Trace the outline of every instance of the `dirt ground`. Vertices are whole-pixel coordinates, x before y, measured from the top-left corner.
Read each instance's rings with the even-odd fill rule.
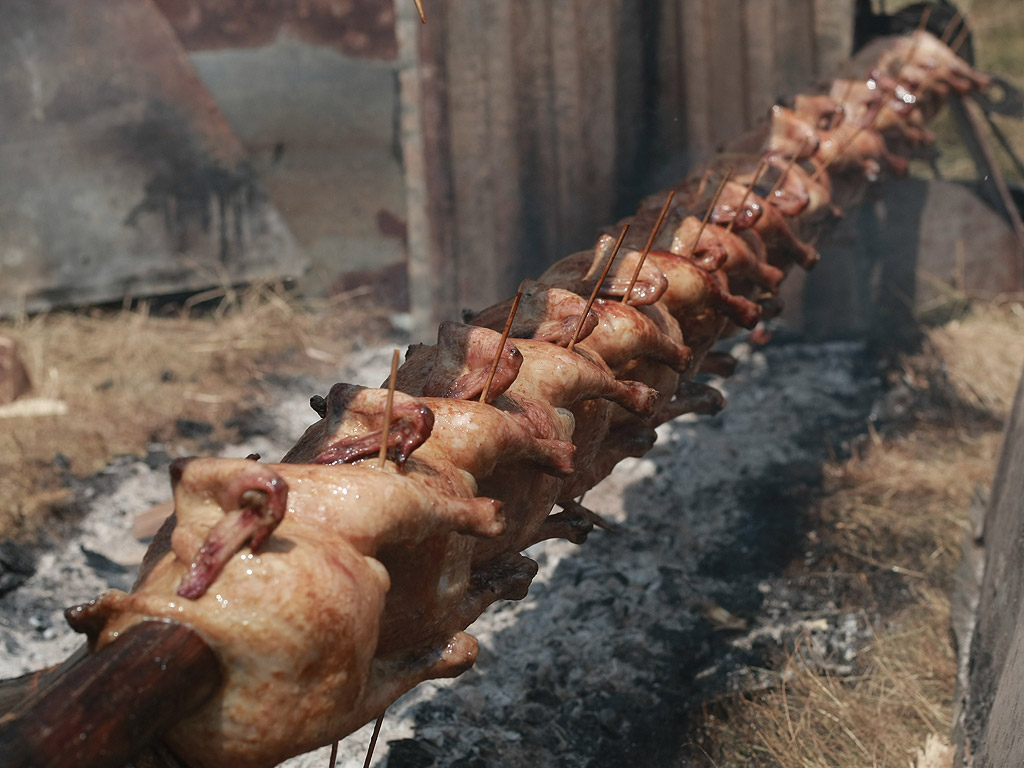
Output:
[[[1009,300],[997,306],[964,301],[955,316],[928,330],[921,351],[884,362],[858,343],[808,345],[784,335],[763,350],[739,344],[743,363],[735,378],[723,383],[731,404],[717,419],[682,420],[660,430],[658,446],[643,460],[627,462],[587,500],[622,527],[618,535],[596,533],[583,548],[556,542],[532,552],[542,571],[527,600],[492,609],[473,629],[483,648],[477,667],[456,681],[425,684],[401,700],[388,715],[374,764],[400,768],[512,766],[799,766],[947,768],[956,656],[949,626],[949,593],[972,496],[991,480],[1011,399],[1024,362],[1024,306]],[[280,455],[312,419],[306,400],[339,379],[378,384],[391,348],[406,342],[359,289],[327,304],[311,305],[272,287],[235,292],[227,288],[196,300],[48,315],[3,322],[0,331],[20,341],[39,409],[34,416],[0,416],[0,678],[56,662],[79,644],[60,616],[63,607],[132,582],[143,547],[131,533],[134,517],[169,496],[166,465],[180,455]],[[1024,20],[1016,0],[973,0],[981,69],[1015,75],[1023,58]],[[369,734],[365,728],[342,743],[340,765],[360,766]],[[972,175],[967,155],[951,150],[939,164],[946,176]],[[1024,140],[1022,123],[996,119],[1018,148]],[[327,751],[290,761],[294,768],[326,765]]]
[[[655,449],[642,460],[629,460],[588,496],[588,503],[621,526],[619,534],[595,533],[583,547],[554,542],[532,551],[542,570],[527,600],[490,611],[472,628],[483,648],[477,666],[458,680],[422,685],[389,712],[375,764],[399,768],[434,766],[623,765],[905,765],[930,737],[948,734],[955,662],[949,630],[948,595],[972,490],[989,482],[1005,417],[1024,356],[1024,309],[1018,304],[973,306],[927,334],[923,351],[884,363],[861,343],[807,344],[782,331],[768,346],[730,345],[742,362],[736,376],[721,383],[730,405],[715,419],[683,419],[662,428]],[[48,449],[27,440],[33,419],[5,421],[20,430],[13,444],[34,449],[47,483],[62,494],[49,516],[19,508],[20,541],[44,540],[45,548],[15,547],[32,561],[21,575],[7,567],[9,592],[0,599],[1,677],[63,659],[79,642],[60,618],[61,608],[131,582],[144,546],[131,535],[134,517],[170,495],[165,470],[171,457],[188,453],[279,456],[314,417],[306,401],[337,379],[379,384],[398,336],[373,343],[345,331],[365,317],[344,303],[329,308],[326,319],[263,291],[214,314],[188,320],[138,311],[38,319],[9,330],[59,370],[48,377],[54,397],[76,397],[80,423],[52,433]],[[96,344],[84,364],[45,356],[57,349],[84,349],[95,339],[120,338],[145,347],[116,366],[95,364],[116,345]],[[360,766],[368,734],[364,728],[341,744],[342,765]],[[124,435],[109,416],[127,401],[151,409],[128,419]],[[326,751],[291,761],[295,768],[324,765]],[[113,447],[97,475],[92,446]],[[111,431],[88,443],[86,424]],[[174,386],[174,396],[151,401],[162,386]]]

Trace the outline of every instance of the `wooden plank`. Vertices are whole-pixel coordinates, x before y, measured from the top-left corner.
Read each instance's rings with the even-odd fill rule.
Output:
[[[490,178],[493,210],[492,233],[496,263],[492,266],[495,283],[495,300],[502,298],[527,274],[521,269],[522,237],[522,187],[520,181],[520,160],[517,150],[518,112],[515,100],[515,73],[513,67],[513,0],[481,4],[484,12],[483,27],[479,32],[490,58],[487,97]],[[472,306],[473,296],[463,295],[463,304]]]
[[[489,56],[484,36],[480,34],[484,20],[482,4],[454,2],[447,5],[448,42],[445,49],[449,104],[448,129],[450,135],[455,218],[454,224],[457,294],[461,303],[466,300],[477,306],[486,306],[499,298],[494,269],[497,260],[494,241],[494,194],[491,164],[487,92],[490,85]]]
[[[615,79],[616,60],[614,54],[616,42],[615,14],[617,5],[615,0],[574,0],[578,20],[578,38],[579,59],[586,64],[578,69],[580,101],[586,108],[586,117],[580,121],[580,154],[583,159],[580,175],[580,184],[586,192],[587,204],[591,206],[591,216],[602,216],[605,223],[611,214],[615,193],[615,154],[616,90],[607,86]]]
[[[777,0],[776,27],[775,25],[778,75],[779,88],[787,95],[805,91],[817,72],[814,28],[814,0]]]
[[[613,22],[617,43],[615,47],[616,75],[615,87],[617,92],[614,116],[616,123],[616,193],[614,207],[621,213],[632,213],[637,200],[650,183],[646,173],[649,144],[647,121],[648,107],[646,92],[648,74],[645,70],[645,38],[643,0],[615,0]]]
[[[578,45],[578,24],[577,9],[573,0],[549,0],[551,16],[552,105],[555,133],[553,139],[556,161],[555,203],[557,208],[558,229],[555,246],[560,253],[577,235],[585,215],[584,202],[588,193],[582,188],[580,172],[585,160],[582,153],[581,124],[587,117],[581,103],[579,84],[580,72],[585,63],[580,61]]]
[[[815,47],[817,53],[816,74],[821,78],[834,76],[841,63],[847,60],[852,53],[853,40],[854,0],[813,0]]]
[[[764,118],[768,110],[776,101],[779,95],[776,39],[773,31],[776,27],[776,7],[775,3],[755,2],[747,2],[744,7],[743,20],[746,42],[746,98],[748,125],[752,125]]]
[[[710,64],[707,31],[708,25],[707,0],[678,0],[682,9],[681,19],[683,33],[686,98],[685,108],[688,132],[693,150],[694,159],[704,156],[712,145],[711,118]]]
[[[658,87],[656,97],[656,125],[654,133],[654,141],[658,152],[655,162],[661,164],[671,162],[671,158],[685,150],[687,136],[684,118],[685,82],[682,35],[681,7],[679,1],[664,2],[659,5],[659,17],[657,25],[658,77]]]
[[[431,7],[430,23],[422,25],[412,3],[397,3],[396,31],[399,47],[399,77],[401,97],[400,131],[407,195],[410,304],[414,339],[432,341],[438,320],[456,315],[457,307],[452,250],[454,239],[450,223],[453,219],[450,145],[447,124],[446,75],[443,54],[445,40],[446,8],[441,2]]]
[[[741,0],[709,0],[710,12],[707,19],[708,48],[713,58],[709,73],[709,100],[710,125],[715,144],[719,144],[731,137],[739,134],[749,124],[746,109],[746,98],[749,88],[746,78],[747,68],[746,64],[747,52],[746,29],[741,11]]]
[[[552,140],[556,130],[553,109],[553,91],[551,70],[550,5],[546,0],[515,0],[513,7],[513,59],[516,73],[515,92],[520,117],[517,141],[523,197],[523,251],[521,265],[529,274],[537,274],[558,256],[556,248],[559,225],[554,191],[557,187],[555,146]]]
[[[991,499],[983,526],[985,553],[980,595],[970,647],[966,685],[957,692],[963,704],[963,714],[956,724],[958,743],[957,766],[965,755],[979,768],[1021,765],[1024,760],[1024,739],[1020,728],[1021,708],[1021,691],[1024,686],[1024,570],[1019,566],[1024,560],[1024,517],[1021,513],[1021,499],[1024,494],[1024,382],[1022,378],[1017,392],[992,486]]]

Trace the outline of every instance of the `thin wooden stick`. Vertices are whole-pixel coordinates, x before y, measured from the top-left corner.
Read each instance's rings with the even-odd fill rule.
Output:
[[[967,17],[962,15],[962,12],[958,10],[953,20],[949,23],[944,31],[940,42],[945,43],[947,35],[954,26],[956,18],[960,17],[963,23],[960,33],[955,43],[950,44],[950,48],[955,55],[959,56],[958,50],[962,44],[966,41],[966,37],[971,31]],[[927,72],[926,76],[919,86],[915,95],[924,94],[935,78],[939,68],[935,68]]]
[[[837,107],[834,111],[832,120],[830,120],[828,128],[829,131],[835,130],[838,125],[842,123],[845,118],[846,112],[846,103],[851,96],[853,87],[856,81],[852,78],[846,81],[848,82],[841,100],[837,103]],[[809,139],[804,139],[806,144]]]
[[[755,173],[738,205],[736,212],[725,230],[731,233],[737,220],[743,211],[745,204],[755,185],[767,165],[767,159],[762,158],[756,169]]]
[[[948,45],[954,30],[962,19],[963,15],[962,11],[959,8],[946,27],[939,41],[944,45]]]
[[[700,199],[703,195],[712,172],[711,169],[706,169],[702,176],[697,190],[696,199]]]
[[[915,54],[919,44],[919,34],[925,31],[929,19],[932,11],[932,5],[927,5],[924,10],[915,33],[911,39],[911,44],[908,53],[894,76],[894,85],[892,89],[893,93],[898,85],[902,75],[902,72],[912,60]],[[884,97],[885,91],[882,92]]]
[[[927,24],[930,19],[931,14],[933,10],[933,5],[926,5],[922,13],[917,29],[918,32],[924,32],[927,28]]]
[[[379,464],[380,468],[384,468],[386,461],[388,442],[391,424],[393,405],[393,401],[396,384],[397,373],[399,358],[399,352],[396,348],[393,352],[390,377],[387,396],[379,457]]]
[[[806,136],[795,154],[790,158],[776,182],[768,193],[765,199],[770,201],[772,197],[781,187],[785,180],[789,172],[809,142],[810,138]]]
[[[506,322],[497,351],[484,387],[478,402],[486,403],[490,388],[497,369],[516,314],[521,301],[525,286],[524,280],[519,287]]]
[[[386,709],[384,710],[376,720],[369,745],[366,757],[364,761],[363,768],[369,768],[372,757],[379,734]]]
[[[422,3],[422,0],[414,0],[415,5],[421,19],[421,24],[426,24],[426,18],[424,10]]]
[[[687,256],[690,260],[695,253],[702,235],[710,219],[716,204],[723,191],[725,186],[732,174],[733,168],[730,166],[727,170],[714,195],[706,212],[693,244]]]
[[[329,768],[336,768],[336,766],[339,748],[339,741],[335,741],[332,745],[329,760]]]
[[[581,334],[592,306],[603,283],[629,229],[630,224],[625,224],[622,231],[606,264],[598,280],[595,285],[582,314],[578,322],[572,338],[567,346],[568,351],[572,351]]]
[[[859,134],[866,129],[870,128],[878,117],[880,110],[876,110],[867,123],[859,124],[855,130],[844,140],[836,143],[835,149],[830,155],[827,160],[823,159],[822,164],[817,167],[815,171],[810,177],[810,181],[816,181],[820,175],[824,172],[847,147],[849,147]]]
[[[923,11],[916,30],[912,38],[911,46],[903,63],[900,68],[901,69],[907,65],[913,57],[919,44],[919,33],[925,32],[934,6],[927,5]],[[900,74],[897,73],[897,80]]]
[[[675,193],[675,190],[670,190],[654,226],[646,243],[631,279],[630,283],[626,292],[621,300],[623,304],[627,304],[637,281],[643,265],[662,226]]]
[[[854,139],[863,129],[864,126],[859,126],[848,138],[841,142],[837,142],[835,150],[831,153],[827,159],[823,158],[821,163],[809,178],[811,182],[816,181],[820,176],[832,163],[839,155]]]
[[[950,45],[950,47],[956,56],[960,57],[960,49],[966,42],[973,29],[969,19],[965,16],[963,20],[963,26],[954,43]]]

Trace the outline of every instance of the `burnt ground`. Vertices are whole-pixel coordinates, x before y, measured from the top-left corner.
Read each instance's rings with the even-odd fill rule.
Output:
[[[827,571],[807,577],[805,565],[814,559],[812,505],[821,490],[823,465],[831,458],[842,458],[865,437],[868,420],[889,414],[877,366],[858,342],[811,344],[783,340],[755,350],[739,342],[733,347],[742,362],[735,376],[721,384],[730,403],[716,418],[682,418],[659,429],[659,441],[645,459],[624,461],[607,480],[588,494],[585,503],[620,526],[616,533],[595,532],[583,547],[553,541],[530,550],[542,569],[525,601],[495,607],[470,629],[482,643],[477,665],[459,679],[424,684],[395,703],[385,720],[374,764],[398,768],[513,766],[663,766],[704,764],[694,718],[726,693],[772,685],[782,662],[799,642],[821,664],[849,673],[858,649],[869,640],[867,613],[838,609],[837,582]],[[44,551],[14,553],[33,575],[0,598],[0,678],[62,660],[78,643],[61,619],[61,608],[131,582],[143,548],[131,535],[132,517],[170,496],[165,464],[175,455],[174,445],[153,445],[147,461],[120,458],[99,475],[78,483],[66,530],[54,532]],[[253,411],[245,445],[209,446],[210,452],[239,457],[257,451],[275,460],[315,417],[306,404],[310,394],[325,392],[331,382],[282,379],[273,383],[281,395],[273,411]],[[339,377],[376,386],[385,376],[390,346],[357,353]],[[342,742],[339,765],[361,766],[369,727]],[[297,767],[326,765],[327,749],[288,762]],[[5,565],[10,587],[22,577]]]

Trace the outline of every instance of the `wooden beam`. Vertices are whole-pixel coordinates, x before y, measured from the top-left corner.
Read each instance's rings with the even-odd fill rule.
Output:
[[[65,667],[44,688],[0,719],[0,764],[5,768],[114,768],[124,765],[167,729],[196,710],[221,685],[222,675],[217,657],[198,634],[183,624],[165,621],[145,621],[126,630],[118,639],[98,652]]]

